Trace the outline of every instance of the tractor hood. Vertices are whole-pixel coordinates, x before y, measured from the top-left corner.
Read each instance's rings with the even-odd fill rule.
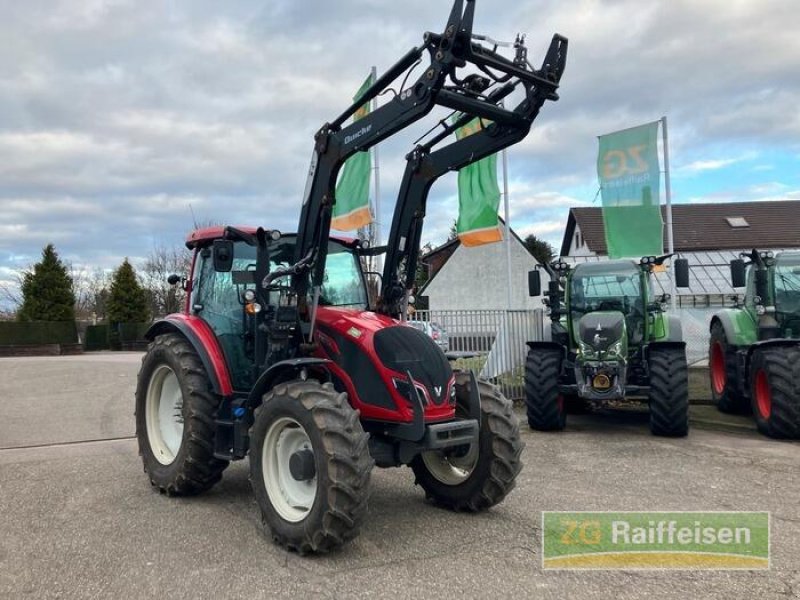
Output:
[[[354,406],[360,410],[363,417],[386,421],[406,422],[412,419],[414,401],[411,395],[418,395],[423,404],[425,421],[435,421],[452,418],[454,411],[454,378],[452,369],[442,350],[424,333],[397,320],[368,311],[328,307],[318,307],[318,326],[319,356],[331,359],[338,367],[335,371],[346,384]]]
[[[624,315],[620,312],[616,311],[599,312],[586,313],[579,321],[577,334],[579,341],[598,352],[607,352],[609,348],[627,335]]]

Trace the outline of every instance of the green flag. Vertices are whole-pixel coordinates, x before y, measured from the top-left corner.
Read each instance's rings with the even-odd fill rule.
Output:
[[[501,241],[502,235],[497,213],[500,199],[500,192],[497,182],[497,155],[493,154],[458,170],[459,214],[456,227],[459,239],[464,246],[474,246]],[[460,139],[477,132],[484,127],[477,117],[457,130],[455,135]]]
[[[344,165],[336,187],[336,201],[333,210],[331,227],[338,230],[354,230],[365,226],[372,222],[373,218],[369,207],[370,159],[369,151],[359,151],[348,159]],[[374,81],[371,73],[359,89],[352,100],[356,101],[361,98]],[[370,111],[369,103],[364,103],[356,112],[353,118],[355,122],[367,115]]]
[[[605,235],[609,258],[649,256],[663,254],[663,225],[660,208],[660,171],[657,147],[658,121],[599,137],[599,152],[597,166],[601,189]]]

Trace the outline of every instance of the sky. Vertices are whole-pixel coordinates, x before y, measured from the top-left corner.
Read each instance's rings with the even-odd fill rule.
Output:
[[[449,0],[266,0],[26,0],[0,0],[0,247],[0,285],[12,286],[16,273],[36,262],[44,245],[51,242],[76,269],[113,269],[127,256],[136,264],[156,246],[181,244],[194,222],[261,225],[286,231],[295,231],[315,131],[344,110],[372,65],[381,73],[412,47],[421,44],[423,31],[441,32],[452,4]],[[596,166],[598,135],[667,117],[673,203],[722,202],[767,199],[800,199],[800,13],[794,0],[577,0],[570,2],[535,0],[478,0],[474,31],[503,41],[525,32],[531,62],[538,66],[555,31],[569,38],[569,55],[557,102],[546,102],[527,139],[507,151],[511,226],[522,236],[532,233],[559,247],[569,207],[599,205]],[[420,134],[448,113],[432,113],[427,120],[380,144],[381,225],[385,238],[407,154]],[[457,213],[456,176],[450,173],[431,189],[423,238],[434,245],[443,242]]]

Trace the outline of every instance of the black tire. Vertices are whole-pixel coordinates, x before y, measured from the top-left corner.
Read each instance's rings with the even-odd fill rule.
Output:
[[[138,375],[135,410],[137,439],[144,466],[152,485],[168,495],[195,495],[206,491],[219,481],[229,461],[214,458],[214,416],[219,402],[211,390],[209,378],[197,353],[188,341],[180,334],[170,333],[157,336],[149,345]],[[171,452],[164,442],[158,424],[154,420],[152,399],[148,414],[148,398],[151,393],[160,397],[167,379],[171,380],[170,372],[175,376],[180,389],[182,404],[180,408],[183,424],[180,445],[176,452]],[[171,456],[173,460],[165,465]]]
[[[516,478],[522,467],[520,456],[524,446],[520,436],[518,419],[514,413],[512,402],[504,397],[497,387],[483,380],[477,380],[481,409],[480,433],[477,447],[473,444],[463,458],[451,457],[442,452],[426,452],[415,457],[410,465],[415,475],[415,483],[423,488],[427,499],[438,505],[455,511],[476,512],[484,510],[501,502],[515,486]],[[466,417],[471,383],[470,374],[456,372],[456,384],[457,416]],[[454,468],[452,479],[446,469],[452,464],[464,469],[461,476]]]
[[[723,325],[720,321],[715,321],[711,328],[709,347],[709,377],[712,397],[717,407],[721,412],[733,414],[745,414],[749,412],[750,405],[740,392],[737,384],[736,349],[728,344]]]
[[[565,399],[558,391],[558,379],[560,374],[563,355],[560,349],[550,348],[532,348],[528,351],[525,370],[525,396],[527,418],[529,426],[533,429],[543,431],[556,431],[563,430],[566,424]]]
[[[290,550],[304,554],[310,552],[322,553],[335,549],[356,536],[367,511],[370,475],[374,462],[369,453],[368,444],[369,435],[365,433],[359,420],[359,413],[348,404],[346,394],[336,392],[332,384],[310,380],[281,383],[264,395],[263,403],[255,412],[255,420],[250,433],[250,481],[262,514],[262,522],[270,530],[274,541]],[[281,497],[280,473],[292,478],[287,464],[264,465],[264,449],[266,444],[268,453],[271,446],[267,436],[282,422],[291,421],[299,425],[307,436],[313,456],[315,489],[310,509],[296,520],[282,516],[281,509],[292,500]],[[272,485],[274,497],[270,497],[265,477],[265,468]],[[276,478],[270,475],[273,466],[278,469]]]
[[[650,390],[649,398],[650,420],[650,430],[655,436],[682,437],[688,435],[688,366],[684,347],[659,348],[651,345],[649,352]]]
[[[753,414],[759,431],[768,437],[782,439],[800,439],[800,385],[800,349],[796,347],[773,347],[754,351],[750,373],[750,382]],[[765,401],[767,406],[761,405]]]

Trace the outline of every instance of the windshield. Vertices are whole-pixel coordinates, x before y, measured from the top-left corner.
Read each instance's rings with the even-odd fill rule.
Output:
[[[800,314],[800,255],[794,255],[784,258],[779,258],[776,265],[774,278],[775,300],[776,310],[783,313],[796,313]]]
[[[615,310],[627,314],[637,309],[641,312],[641,279],[639,269],[632,265],[628,268],[609,265],[606,269],[596,268],[589,270],[576,269],[571,281],[570,292],[570,300],[571,310],[578,313],[606,310]]]

